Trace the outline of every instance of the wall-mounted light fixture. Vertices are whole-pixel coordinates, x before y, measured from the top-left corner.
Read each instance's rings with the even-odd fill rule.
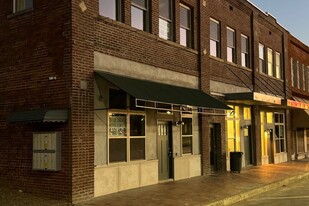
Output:
[[[176,121],[175,124],[177,126],[184,125],[184,122],[182,121]]]
[[[267,129],[263,132],[265,132],[269,134],[272,132],[272,129]]]
[[[241,129],[248,129],[250,127],[248,125],[245,125],[241,126]]]

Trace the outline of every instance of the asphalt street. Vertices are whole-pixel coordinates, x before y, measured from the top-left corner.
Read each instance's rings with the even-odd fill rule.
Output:
[[[309,205],[309,179],[306,179],[301,181],[291,184],[287,186],[283,186],[274,190],[269,191],[237,203],[233,204],[233,206],[254,206],[258,205],[260,206],[264,205],[271,206],[304,206]]]

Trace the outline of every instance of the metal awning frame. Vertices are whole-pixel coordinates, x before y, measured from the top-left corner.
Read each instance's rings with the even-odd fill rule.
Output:
[[[153,101],[142,99],[136,98],[135,101],[135,106],[139,108],[151,109],[167,111],[178,112],[182,112],[195,113],[209,115],[224,116],[226,115],[224,111],[223,113],[221,112],[226,110],[224,109],[216,109],[210,108],[198,107],[187,105],[182,105],[170,103],[163,102],[157,101]],[[158,104],[163,104],[172,106],[171,107],[171,109],[167,108],[158,107]],[[139,104],[143,102],[146,104]],[[149,105],[149,104],[153,104],[153,106]],[[212,111],[214,112],[209,112]]]

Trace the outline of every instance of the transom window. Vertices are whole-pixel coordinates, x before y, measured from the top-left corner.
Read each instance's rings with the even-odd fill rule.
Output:
[[[221,56],[220,51],[220,25],[219,21],[215,20],[211,18],[210,21],[210,55],[217,57],[219,57]]]
[[[244,68],[245,67],[249,68],[249,44],[248,37],[242,34],[241,37],[241,64]]]
[[[231,29],[232,28],[227,27],[227,61],[231,62],[236,63],[236,59],[235,46],[235,30]]]
[[[173,33],[172,18],[172,5],[171,0],[160,0],[159,9],[159,36],[164,39],[168,40],[172,40]]]
[[[100,0],[99,3],[99,14],[103,16],[108,17],[114,20],[121,21],[121,0]]]
[[[263,44],[259,44],[259,71],[262,73],[266,74],[265,59],[264,46]]]
[[[147,31],[149,30],[149,11],[148,0],[132,0],[131,7],[131,26],[140,30]]]
[[[23,10],[28,9],[33,7],[33,1],[31,0],[13,0],[13,12],[15,13]]]
[[[182,154],[191,154],[193,153],[192,148],[193,135],[192,130],[192,117],[183,117],[182,120],[183,124],[182,125]]]
[[[188,7],[182,4],[180,4],[180,44],[187,47],[192,47],[192,33],[191,16],[191,9]]]

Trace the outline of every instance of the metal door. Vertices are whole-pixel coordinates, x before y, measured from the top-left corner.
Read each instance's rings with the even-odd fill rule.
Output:
[[[173,162],[172,153],[172,144],[170,131],[169,124],[168,122],[159,122],[157,127],[158,141],[158,149],[159,169],[159,180],[165,180],[171,178],[172,178],[172,160]]]

